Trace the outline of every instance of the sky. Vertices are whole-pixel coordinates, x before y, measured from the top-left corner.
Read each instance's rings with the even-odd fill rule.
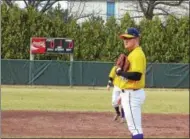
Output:
[[[65,9],[67,8],[67,1],[59,1],[59,2],[64,10]],[[20,1],[16,1],[16,2],[19,6],[20,8],[24,8],[25,7],[25,3],[21,0]],[[57,3],[52,6],[55,7],[58,3],[57,1]]]

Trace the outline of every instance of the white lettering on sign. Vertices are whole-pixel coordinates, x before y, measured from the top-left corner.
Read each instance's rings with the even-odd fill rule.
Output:
[[[66,51],[71,51],[73,49],[66,49]]]
[[[40,46],[45,48],[45,42],[43,41],[39,41],[41,42],[32,42],[32,45],[38,47]]]
[[[64,48],[55,48],[55,51],[64,51]]]
[[[47,48],[47,51],[53,51],[55,50],[51,48]]]

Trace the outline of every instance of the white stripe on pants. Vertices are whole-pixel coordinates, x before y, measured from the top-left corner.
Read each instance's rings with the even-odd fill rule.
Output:
[[[121,96],[121,103],[123,107],[127,123],[129,130],[130,131],[132,135],[141,134],[143,134],[142,126],[141,121],[141,107],[144,102],[145,98],[145,93],[143,89],[138,89],[140,90],[134,90],[136,91],[130,90],[125,90],[120,94]]]

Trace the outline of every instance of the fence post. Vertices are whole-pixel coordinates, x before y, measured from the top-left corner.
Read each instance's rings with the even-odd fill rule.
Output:
[[[69,74],[70,87],[74,86],[73,85],[73,79],[72,81],[73,73],[73,54],[70,54],[70,61]]]

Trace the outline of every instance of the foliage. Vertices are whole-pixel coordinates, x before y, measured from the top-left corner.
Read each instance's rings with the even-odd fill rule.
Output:
[[[56,8],[52,8],[47,12],[43,14],[32,7],[28,7],[27,9],[19,9],[16,5],[9,7],[5,4],[1,4],[1,13],[2,19],[1,23],[2,27],[2,53],[1,57],[4,59],[29,59],[30,38],[34,36],[39,37],[64,37],[73,38],[75,42],[74,58],[75,60],[92,61],[108,61],[113,62],[120,53],[128,53],[123,47],[123,42],[119,39],[119,35],[125,31],[129,27],[136,27],[140,29],[141,35],[141,45],[147,57],[148,62],[162,62],[189,63],[189,17],[183,17],[177,20],[172,16],[168,16],[165,26],[158,17],[155,17],[151,20],[144,19],[137,25],[128,13],[120,20],[120,23],[113,17],[108,18],[106,24],[102,18],[93,16],[89,18],[81,24],[79,24],[71,17],[67,18],[67,11],[62,10],[59,4]],[[44,59],[51,60],[51,59],[66,60],[70,59],[68,55],[52,55],[37,55],[35,59]]]

